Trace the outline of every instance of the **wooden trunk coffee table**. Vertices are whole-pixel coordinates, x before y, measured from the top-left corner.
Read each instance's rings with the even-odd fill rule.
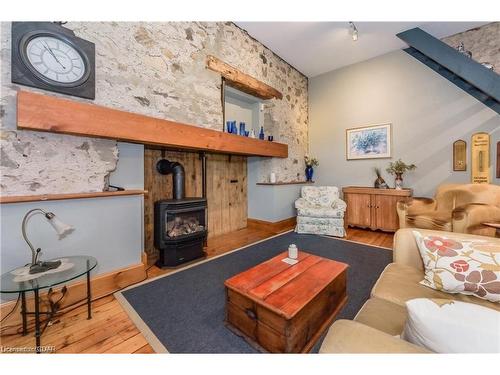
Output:
[[[275,257],[225,281],[226,293],[226,323],[229,328],[244,338],[258,350],[279,353],[292,353],[309,352],[325,330],[329,327],[347,300],[346,283],[348,265],[300,251],[297,264],[290,265],[282,261],[289,253],[284,252]]]

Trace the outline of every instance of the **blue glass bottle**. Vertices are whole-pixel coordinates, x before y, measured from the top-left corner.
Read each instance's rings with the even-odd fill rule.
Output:
[[[262,125],[259,133],[259,139],[264,140],[265,138],[265,136],[263,127]]]
[[[240,122],[239,127],[239,135],[240,135],[244,136],[245,134],[245,126],[246,128],[245,122]]]

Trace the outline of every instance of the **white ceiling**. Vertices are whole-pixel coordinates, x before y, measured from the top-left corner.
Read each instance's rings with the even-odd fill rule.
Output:
[[[350,35],[348,22],[234,22],[240,27],[244,29],[253,37],[265,45],[282,58],[307,76],[312,77],[348,65],[365,60],[408,46],[396,37],[397,33],[411,28],[418,27],[438,38],[452,35],[485,24],[484,22],[355,22],[359,37],[357,41],[353,41]]]

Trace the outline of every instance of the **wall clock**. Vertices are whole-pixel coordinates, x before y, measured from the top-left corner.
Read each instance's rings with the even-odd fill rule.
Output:
[[[12,22],[12,82],[33,87],[90,99],[95,99],[95,44],[75,36],[74,32],[56,23],[44,22]]]

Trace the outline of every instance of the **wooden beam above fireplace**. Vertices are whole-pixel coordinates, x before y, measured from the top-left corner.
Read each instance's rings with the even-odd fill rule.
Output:
[[[209,55],[207,56],[206,67],[209,69],[219,73],[226,79],[226,84],[250,95],[266,100],[274,98],[281,99],[283,96],[281,92],[261,81],[247,74],[242,72],[230,65],[213,56]]]
[[[278,157],[283,158],[288,157],[288,146],[285,144],[250,138],[157,118],[142,115],[77,101],[25,91],[19,91],[17,97],[17,127],[23,129],[111,139],[172,149],[206,151],[206,152],[252,156]]]

